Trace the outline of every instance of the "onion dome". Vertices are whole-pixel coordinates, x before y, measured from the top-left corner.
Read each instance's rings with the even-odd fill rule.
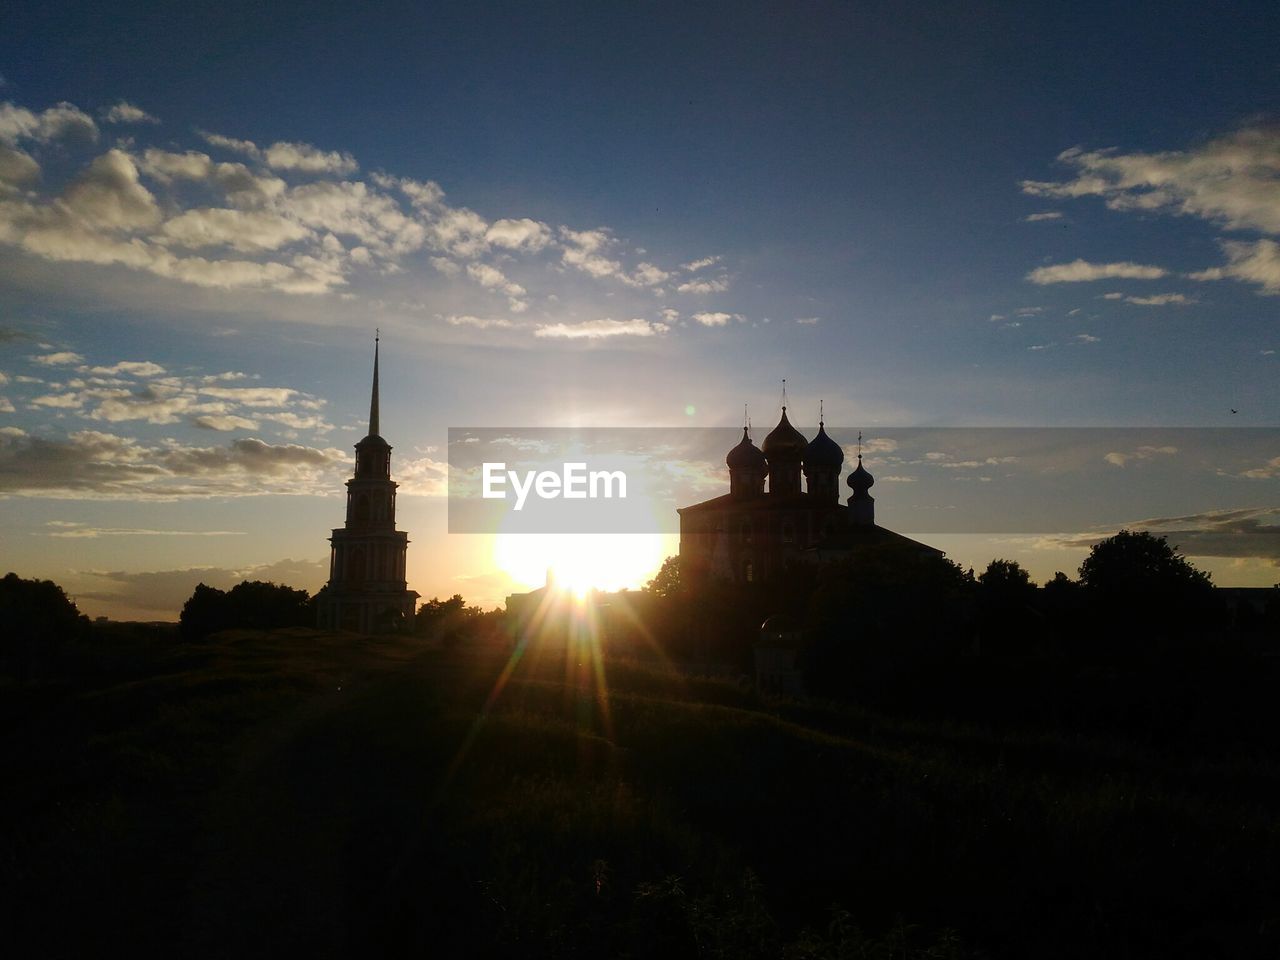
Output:
[[[825,425],[820,423],[820,428],[818,433],[808,445],[804,454],[804,462],[807,468],[820,467],[831,467],[838,470],[843,463],[844,456],[842,448],[825,433]]]
[[[857,466],[850,474],[847,479],[847,485],[857,493],[865,493],[874,483],[874,477],[866,470],[862,464],[861,455],[859,455]]]
[[[789,423],[784,405],[779,423],[765,438],[761,449],[770,462],[800,461],[807,447],[806,437]]]
[[[763,471],[767,468],[767,461],[765,455],[754,445],[749,436],[748,429],[744,427],[742,440],[726,455],[726,464],[731,470],[740,469],[753,469]]]

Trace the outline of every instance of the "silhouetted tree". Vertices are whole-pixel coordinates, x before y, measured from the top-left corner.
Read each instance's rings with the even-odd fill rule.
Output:
[[[680,556],[674,555],[666,558],[653,578],[649,580],[645,588],[649,592],[659,597],[666,598],[674,597],[679,595],[682,587],[680,563]]]
[[[977,578],[980,613],[978,645],[980,650],[989,653],[1025,653],[1039,648],[1040,632],[1037,628],[1040,616],[1033,606],[1038,592],[1027,571],[1018,562],[995,558]]]
[[[312,606],[307,591],[263,581],[244,581],[225,592],[200,583],[184,606],[179,621],[182,634],[186,639],[199,639],[217,631],[234,628],[269,630],[293,626],[307,626],[313,622]]]
[[[1165,538],[1143,531],[1123,530],[1095,545],[1080,567],[1080,583],[1093,615],[1092,639],[1106,638],[1112,649],[1151,650],[1150,639],[1168,639],[1175,636],[1202,641],[1205,629],[1215,621],[1218,608],[1209,574],[1195,568]]]
[[[0,637],[0,661],[5,671],[25,682],[37,673],[48,671],[56,662],[65,643],[87,637],[89,622],[59,586],[51,581],[25,580],[10,572],[0,582]]]

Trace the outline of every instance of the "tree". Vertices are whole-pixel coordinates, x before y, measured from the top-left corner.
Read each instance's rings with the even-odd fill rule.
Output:
[[[1156,536],[1148,532],[1122,530],[1115,535],[1096,544],[1079,568],[1080,582],[1089,591],[1110,596],[1149,596],[1157,594],[1202,593],[1211,587],[1210,575],[1192,566],[1164,536]]]
[[[680,595],[682,586],[679,556],[674,555],[666,558],[653,578],[649,580],[645,588],[650,593],[661,598],[672,598]]]
[[[1151,639],[1161,642],[1177,636],[1201,647],[1214,626],[1221,626],[1220,613],[1209,575],[1193,567],[1165,538],[1143,531],[1123,531],[1096,544],[1079,568],[1081,588],[1092,615],[1094,630],[1086,639],[1105,639],[1109,649],[1151,650]]]
[[[308,591],[263,581],[243,581],[227,592],[199,583],[180,614],[180,630],[186,639],[199,639],[221,630],[236,628],[268,630],[294,626],[310,626],[314,620]]]
[[[89,623],[59,585],[51,581],[25,580],[10,572],[0,582],[0,624],[4,625],[0,647],[0,665],[24,682],[41,669],[48,669],[56,660],[65,642],[82,638],[88,633]]]
[[[1029,602],[1036,588],[1027,571],[1016,561],[1001,559],[993,559],[985,570],[977,579],[985,596],[1005,602]]]

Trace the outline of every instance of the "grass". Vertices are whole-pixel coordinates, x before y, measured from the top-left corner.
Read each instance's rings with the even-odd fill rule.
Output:
[[[692,677],[650,662],[607,661],[602,688],[588,659],[530,650],[494,697],[504,652],[429,649],[411,638],[372,641],[298,631],[224,634],[201,644],[154,641],[70,681],[11,691],[0,732],[0,760],[9,774],[0,851],[9,937],[43,955],[80,955],[107,938],[136,952],[210,956],[306,953],[324,957],[376,952],[534,957],[1187,957],[1275,955],[1280,914],[1280,771],[1266,738],[1161,740],[1126,729],[911,710],[764,698],[732,681]]]

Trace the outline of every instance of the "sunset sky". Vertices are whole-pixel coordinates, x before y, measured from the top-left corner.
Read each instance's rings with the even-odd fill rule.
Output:
[[[198,579],[225,587],[247,576],[316,589],[327,575],[328,529],[340,525],[352,446],[366,427],[374,329],[382,329],[382,433],[392,445],[413,590],[494,604],[532,578],[495,553],[490,537],[447,533],[444,491],[449,427],[733,427],[748,403],[758,440],[776,420],[784,376],[793,420],[811,436],[821,401],[843,444],[896,427],[1277,427],[1280,419],[1280,6],[1260,4],[553,3],[190,4],[161,15],[145,5],[18,3],[6,11],[0,51],[0,568],[63,583],[87,614],[171,619]],[[1091,535],[1157,517],[1211,554],[1195,560],[1223,584],[1268,585],[1280,579],[1280,445],[1226,466],[1168,442],[1106,451],[1105,468],[1154,490],[1150,504],[1100,498],[1095,530],[1045,492],[1042,519],[1026,536],[944,534],[932,540],[965,566],[1015,556],[1040,580],[1078,565]],[[902,504],[949,500],[941,481],[928,489],[883,447],[867,458],[878,482],[878,519],[929,540]],[[651,565],[676,548],[669,537],[627,547]]]

